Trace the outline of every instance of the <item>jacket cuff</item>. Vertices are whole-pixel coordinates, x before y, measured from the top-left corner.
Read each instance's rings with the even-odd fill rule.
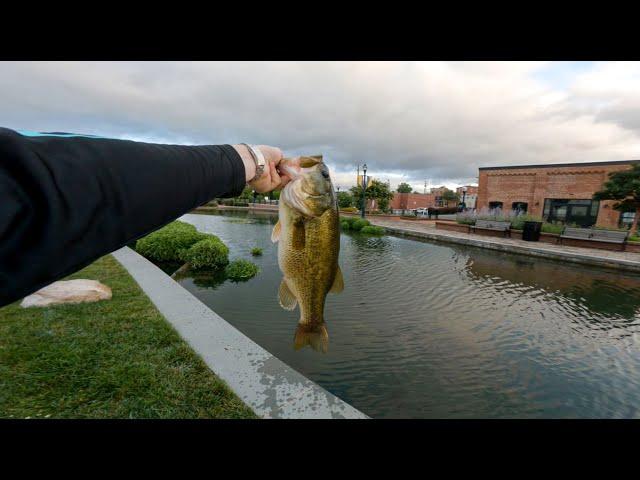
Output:
[[[236,197],[240,195],[246,186],[246,175],[244,163],[239,154],[231,145],[220,145],[224,155],[227,159],[231,168],[232,182],[231,181],[232,189],[224,197]]]

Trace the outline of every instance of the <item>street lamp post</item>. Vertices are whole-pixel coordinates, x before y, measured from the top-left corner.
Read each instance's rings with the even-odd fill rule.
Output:
[[[363,166],[362,189],[361,218],[365,218],[366,198],[367,179],[366,174],[367,170],[367,166],[365,163]]]
[[[466,194],[467,189],[468,188],[464,187],[462,189],[463,196],[462,201],[462,206],[463,210],[466,209],[466,202],[465,204]]]

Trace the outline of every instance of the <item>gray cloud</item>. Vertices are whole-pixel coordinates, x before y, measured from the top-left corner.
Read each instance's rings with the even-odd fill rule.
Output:
[[[563,91],[539,80],[546,64],[513,62],[496,63],[296,62],[175,62],[90,62],[60,63],[0,62],[0,125],[18,129],[70,131],[172,143],[230,143],[242,141],[278,145],[290,154],[322,152],[326,157],[340,183],[348,184],[358,163],[367,162],[371,173],[394,184],[406,180],[419,189],[427,178],[434,184],[473,181],[479,166],[535,163],[610,160],[640,157],[640,100],[633,81],[620,85],[620,77],[637,75],[637,64],[596,65],[593,70],[576,76],[576,81]]]

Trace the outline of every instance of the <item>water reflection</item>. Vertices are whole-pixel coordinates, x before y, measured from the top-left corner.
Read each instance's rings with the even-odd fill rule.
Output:
[[[193,283],[195,285],[203,289],[216,289],[218,286],[223,284],[227,279],[227,278],[223,270],[210,270],[206,269],[202,270],[193,270],[190,269],[186,270],[179,270],[174,272],[173,277],[178,282],[185,279],[190,279]]]
[[[373,417],[396,418],[640,418],[640,276],[484,250],[398,238],[342,234],[340,261],[346,288],[341,294],[326,296],[326,325],[331,332],[331,346],[323,356],[312,349],[314,343],[322,349],[324,334],[318,331],[312,338],[297,330],[298,312],[283,310],[278,303],[278,290],[282,277],[277,264],[277,247],[269,239],[276,216],[241,214],[252,223],[228,222],[230,213],[223,215],[188,215],[182,218],[203,231],[216,234],[229,245],[232,257],[249,258],[252,247],[263,248],[262,257],[251,258],[261,268],[258,276],[243,284],[209,283],[191,278],[180,279],[180,283],[234,326],[289,365]]]
[[[530,287],[559,295],[580,304],[589,312],[604,314],[608,317],[612,316],[634,321],[640,310],[640,287],[637,277],[604,270],[574,266],[568,269],[566,264],[541,261],[533,257],[516,257],[496,252],[491,254],[469,250],[465,270],[471,279],[484,281],[497,282],[507,281],[508,288]],[[599,315],[596,323],[600,323],[602,319]]]

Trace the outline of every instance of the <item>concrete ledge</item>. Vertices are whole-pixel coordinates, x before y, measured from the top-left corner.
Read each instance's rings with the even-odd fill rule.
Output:
[[[237,330],[153,264],[129,248],[125,247],[112,254],[128,271],[164,316],[205,362],[256,414],[264,418],[368,418],[367,416],[294,370]]]
[[[506,244],[488,240],[482,240],[474,238],[466,238],[436,233],[412,231],[407,229],[392,227],[381,225],[390,233],[395,235],[416,238],[421,238],[443,242],[474,246],[484,248],[511,253],[515,253],[538,257],[575,263],[636,272],[640,272],[640,262],[622,259],[614,259],[606,257],[601,257],[590,254],[583,254],[571,252],[559,252],[555,250],[541,246],[530,246],[524,247],[511,244]]]

